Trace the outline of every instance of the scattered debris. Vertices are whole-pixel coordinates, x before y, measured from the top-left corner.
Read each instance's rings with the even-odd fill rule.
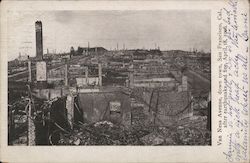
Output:
[[[78,125],[79,129],[73,131],[70,134],[62,133],[58,144],[63,145],[211,145],[211,132],[207,131],[205,127],[205,123],[201,123],[207,120],[203,117],[198,117],[198,118],[186,120],[186,123],[182,125],[178,125],[174,127],[156,127],[152,130],[148,128],[147,130],[141,128],[131,129],[127,129],[121,126],[118,126],[110,122],[106,121],[102,121],[92,124],[84,124],[79,127]],[[192,127],[196,125],[198,127]]]
[[[164,137],[158,133],[152,132],[154,133],[151,133],[141,138],[141,142],[142,141],[144,145],[160,145],[164,143]]]
[[[202,116],[198,115],[183,119],[174,125],[164,126],[155,126],[151,123],[148,123],[149,117],[143,110],[144,109],[139,107],[133,110],[132,126],[129,129],[122,125],[105,120],[90,124],[85,123],[75,124],[73,130],[64,129],[63,126],[57,126],[55,129],[56,132],[50,132],[52,139],[57,141],[56,143],[49,141],[51,145],[122,145],[195,145],[211,145],[211,132],[206,129],[207,121],[207,116]],[[28,103],[24,100],[21,100],[9,105],[9,114],[11,114],[13,124],[9,127],[12,132],[14,127],[16,133],[10,132],[13,139],[8,144],[23,145],[27,145],[27,133],[25,132],[27,128],[27,117],[25,107]],[[49,122],[54,123],[53,119],[46,118],[42,115],[46,115],[55,99],[47,102],[39,101],[39,105],[36,116],[41,117],[36,119],[36,121],[43,124],[47,124]]]
[[[102,122],[98,122],[94,124],[94,127],[98,127],[103,125],[107,125],[111,127],[113,127],[113,123],[106,121],[100,121]]]

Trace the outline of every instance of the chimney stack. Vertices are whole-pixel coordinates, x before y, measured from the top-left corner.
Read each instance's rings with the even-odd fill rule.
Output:
[[[39,60],[43,60],[43,37],[42,26],[42,22],[40,21],[36,21],[35,23],[36,39],[36,58]]]

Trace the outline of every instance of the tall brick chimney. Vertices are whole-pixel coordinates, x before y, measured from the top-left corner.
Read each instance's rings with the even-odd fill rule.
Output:
[[[35,23],[36,39],[36,58],[39,60],[43,60],[43,41],[42,26],[42,22],[40,21],[36,21]]]

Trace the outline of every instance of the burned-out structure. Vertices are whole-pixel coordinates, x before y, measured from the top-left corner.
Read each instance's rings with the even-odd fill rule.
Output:
[[[95,92],[92,91],[88,92],[80,92],[77,97],[79,108],[82,112],[83,120],[84,122],[93,123],[100,121],[110,121],[115,124],[121,124],[127,127],[131,126],[131,104],[130,97],[122,92],[121,90],[112,90],[116,88],[108,88],[110,89],[103,90],[99,90]]]
[[[159,47],[154,49],[124,49],[107,50],[100,46],[86,47],[79,46],[76,50],[71,46],[69,53],[54,55],[49,54],[43,57],[43,48],[42,22],[38,20],[35,24],[36,38],[36,58],[30,58],[21,65],[26,68],[18,71],[18,73],[10,72],[9,77],[9,99],[9,145],[109,145],[211,145],[211,81],[211,58],[210,54],[204,53],[180,51],[162,51]]]
[[[99,54],[103,54],[103,53],[108,51],[104,48],[102,47],[91,47],[87,46],[89,47],[78,47],[75,53],[73,54],[76,55],[84,55]]]

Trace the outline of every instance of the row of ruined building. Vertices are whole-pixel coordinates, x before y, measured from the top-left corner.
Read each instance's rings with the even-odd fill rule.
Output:
[[[60,138],[59,134],[51,138],[51,134],[59,130],[63,131],[74,130],[81,124],[89,124],[101,121],[109,121],[117,125],[123,126],[126,128],[132,128],[139,124],[134,122],[140,120],[140,125],[147,127],[163,126],[166,127],[171,126],[180,121],[192,117],[194,112],[193,89],[189,82],[188,77],[183,74],[178,68],[173,69],[172,67],[161,60],[152,59],[133,61],[133,65],[129,69],[126,80],[125,85],[103,85],[102,81],[105,76],[103,72],[102,64],[98,64],[97,75],[94,77],[88,75],[90,69],[82,66],[74,66],[74,71],[79,70],[85,72],[83,75],[75,74],[76,85],[72,86],[68,84],[51,88],[42,87],[38,88],[35,87],[31,90],[29,95],[31,99],[41,99],[45,103],[34,110],[32,103],[36,100],[31,100],[31,109],[33,113],[29,114],[28,121],[28,133],[29,145],[42,145],[55,144]],[[58,71],[63,71],[63,79],[59,78],[61,80],[68,80],[68,65],[65,65],[65,69]],[[209,96],[209,91],[205,89],[205,94],[207,106],[210,101]],[[53,71],[49,71],[47,76],[51,77],[46,82],[53,82]],[[140,110],[141,114],[133,114],[135,110]]]

